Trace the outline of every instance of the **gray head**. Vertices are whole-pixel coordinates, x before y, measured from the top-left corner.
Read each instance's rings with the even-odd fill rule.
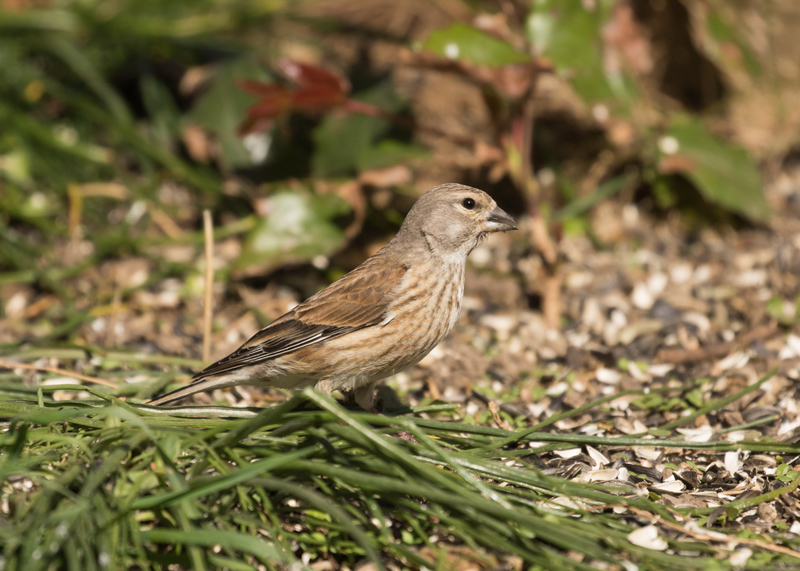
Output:
[[[409,212],[394,241],[402,240],[406,244],[413,244],[420,248],[425,248],[435,255],[443,257],[458,256],[466,257],[488,233],[513,230],[517,228],[516,221],[500,208],[488,194],[478,189],[456,183],[446,183],[433,188],[420,197]]]

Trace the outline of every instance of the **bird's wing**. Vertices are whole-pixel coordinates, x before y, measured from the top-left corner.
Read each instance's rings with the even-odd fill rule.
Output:
[[[389,306],[394,298],[394,293],[408,268],[398,264],[374,263],[372,257],[369,261],[310,298],[257,333],[235,352],[211,365],[196,375],[192,380],[197,380],[218,375],[263,362],[356,330],[379,324],[384,320]]]

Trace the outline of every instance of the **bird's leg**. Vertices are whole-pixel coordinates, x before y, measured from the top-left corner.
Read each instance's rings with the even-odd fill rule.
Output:
[[[371,413],[382,415],[385,414],[374,406],[375,392],[375,388],[378,382],[373,382],[355,389],[348,395],[361,407]],[[406,431],[400,431],[392,436],[405,440],[416,442],[416,440],[411,434]]]
[[[373,382],[356,388],[352,391],[352,395],[355,402],[365,410],[373,413],[380,414],[374,406],[375,393],[375,389],[377,382]]]
[[[375,414],[382,414],[374,405],[374,389],[377,382],[344,392],[341,403],[347,407],[359,406],[368,412]],[[317,390],[323,390],[320,385],[326,386],[322,384],[328,381],[320,381],[317,385]]]
[[[322,392],[330,396],[333,389],[333,387],[330,380],[325,379],[317,381],[317,382],[314,388],[318,391]]]

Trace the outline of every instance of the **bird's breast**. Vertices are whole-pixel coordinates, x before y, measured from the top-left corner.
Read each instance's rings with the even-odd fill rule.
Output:
[[[310,347],[299,351],[294,357],[306,365],[310,376],[330,379],[334,388],[348,390],[399,372],[418,362],[445,338],[456,322],[460,308],[464,289],[464,264],[443,264],[418,266],[409,269],[398,286],[383,318],[378,324],[324,342],[325,351],[317,351]]]
[[[409,345],[414,347],[415,352],[422,352],[426,354],[448,334],[457,320],[463,298],[465,265],[461,263],[441,263],[418,266],[407,273],[398,289],[395,301],[391,304],[389,312],[393,317],[393,323],[400,328],[399,332]]]

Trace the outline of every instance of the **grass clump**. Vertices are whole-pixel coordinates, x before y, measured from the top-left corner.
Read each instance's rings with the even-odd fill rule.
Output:
[[[50,397],[55,390],[86,390],[71,384],[32,390],[5,385],[0,415],[10,419],[0,440],[0,472],[3,519],[1,529],[3,569],[96,569],[109,568],[276,569],[328,559],[350,568],[368,560],[378,568],[446,568],[456,555],[485,567],[504,564],[545,569],[617,568],[621,559],[652,569],[727,567],[711,544],[667,536],[668,550],[660,551],[635,545],[626,537],[649,518],[679,528],[683,517],[618,482],[600,486],[546,476],[530,464],[534,452],[525,442],[550,440],[571,447],[581,445],[575,435],[521,432],[406,416],[382,416],[347,410],[324,395],[308,390],[272,408],[186,407],[169,411],[125,402],[103,390],[89,389],[94,398],[59,403]],[[631,438],[627,445],[683,446],[691,443]],[[797,486],[796,476],[779,494]],[[767,559],[791,556],[767,552]]]

